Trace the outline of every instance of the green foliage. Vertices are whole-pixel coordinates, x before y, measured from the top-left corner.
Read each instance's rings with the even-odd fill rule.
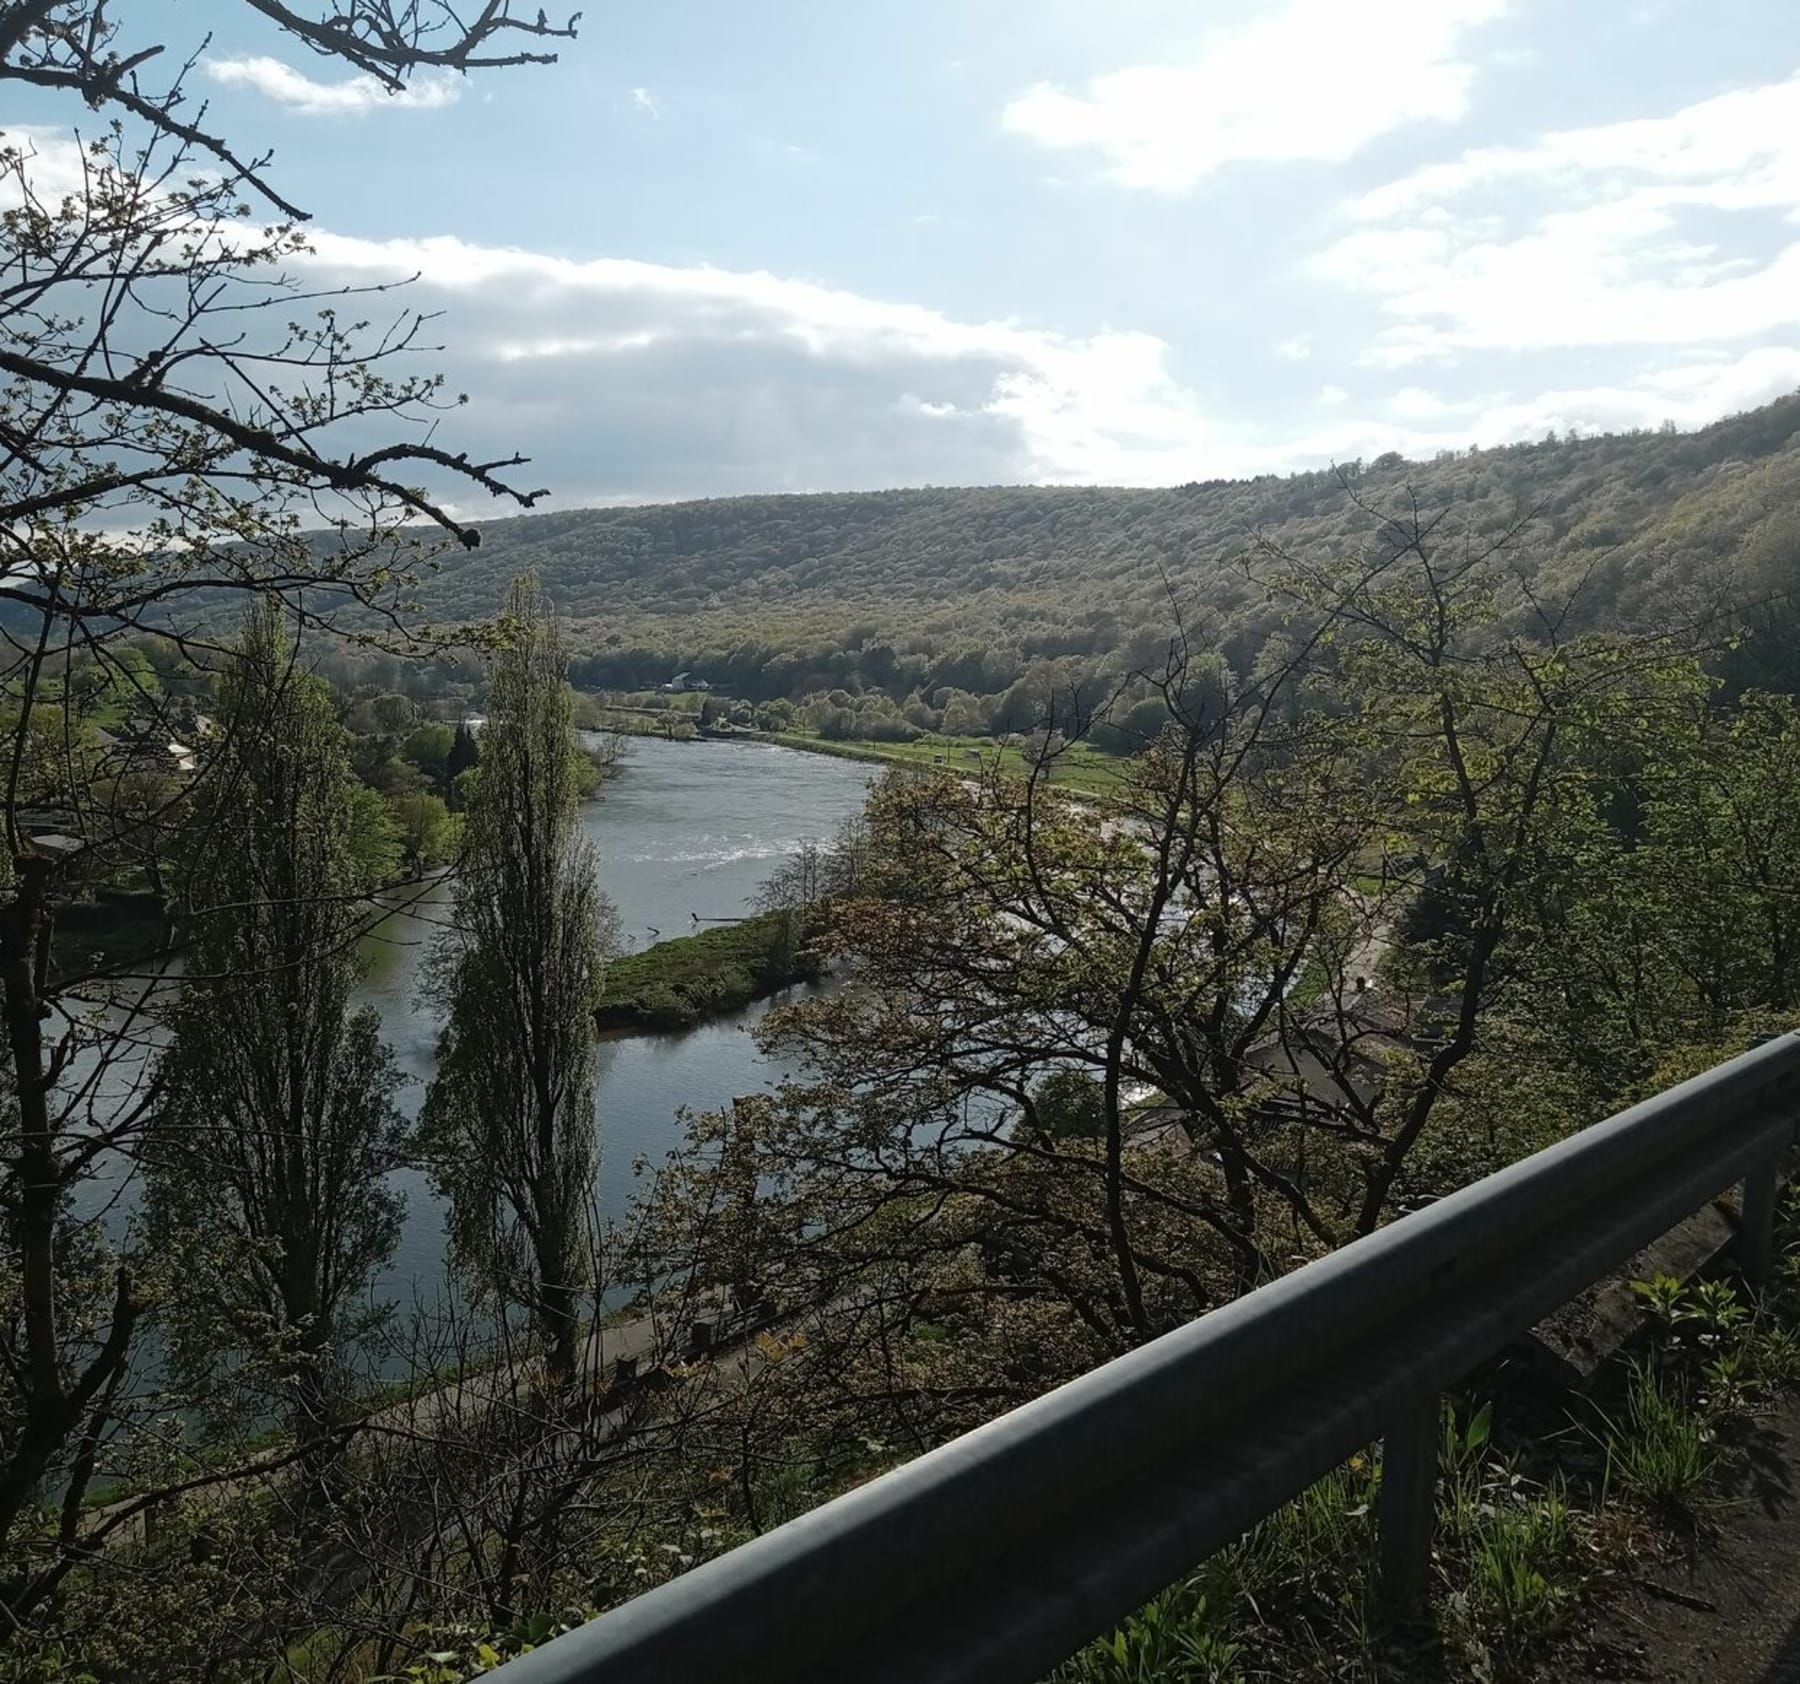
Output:
[[[1139,1610],[1114,1632],[1090,1644],[1053,1676],[1056,1684],[1146,1684],[1166,1676],[1199,1684],[1236,1684],[1243,1678],[1372,1676],[1375,1634],[1369,1611],[1377,1472],[1371,1457],[1359,1456],[1278,1509],[1240,1542]]]
[[[382,692],[361,697],[346,708],[343,721],[347,730],[358,735],[391,737],[408,732],[418,721],[419,707],[410,697],[392,692]]]
[[[160,1100],[143,1150],[150,1237],[177,1277],[169,1308],[170,1354],[195,1391],[229,1412],[258,1414],[273,1397],[299,1416],[302,1433],[319,1430],[345,1386],[339,1370],[370,1319],[363,1301],[370,1278],[398,1241],[401,1200],[385,1183],[407,1133],[393,1099],[400,1080],[371,1010],[352,1010],[360,897],[383,873],[368,844],[372,813],[387,824],[379,798],[351,778],[343,738],[323,685],[294,669],[277,609],[255,610],[220,688],[223,745],[197,798],[201,820],[181,884],[188,961],[160,1071]]]
[[[491,718],[482,735],[478,768],[464,777],[468,795],[459,847],[453,924],[437,957],[436,998],[445,1015],[436,1069],[421,1112],[420,1137],[435,1183],[450,1201],[451,1253],[477,1292],[529,1310],[560,1379],[573,1375],[579,1326],[577,1297],[591,1280],[590,1211],[596,1154],[594,1017],[617,920],[598,889],[595,851],[580,833],[578,760],[560,634],[534,579],[515,581],[490,680]]]
[[[350,782],[344,796],[346,811],[346,849],[354,879],[360,885],[369,886],[388,881],[400,871],[406,847],[394,809],[380,793],[356,780]]]
[[[1439,1558],[1444,1584],[1442,1620],[1452,1646],[1461,1652],[1476,1679],[1491,1681],[1523,1677],[1577,1603],[1587,1567],[1582,1523],[1557,1476],[1545,1488],[1533,1484],[1511,1461],[1491,1454],[1492,1406],[1486,1403],[1460,1420],[1453,1405],[1446,1404],[1440,1453]]]
[[[0,1684],[100,1684],[99,1678],[60,1642],[40,1642],[30,1633],[12,1635],[5,1650],[0,1650]]]
[[[448,760],[456,739],[456,732],[451,726],[438,722],[429,722],[420,726],[407,737],[401,747],[402,757],[436,780],[443,780]]]
[[[1088,1646],[1054,1675],[1055,1684],[1242,1684],[1246,1649],[1223,1634],[1204,1590],[1188,1584],[1164,1593],[1131,1616],[1118,1630]]]
[[[1485,1680],[1522,1677],[1577,1604],[1583,1583],[1577,1521],[1565,1497],[1556,1489],[1542,1494],[1507,1493],[1498,1502],[1484,1490],[1475,1495],[1464,1513],[1460,1539],[1467,1553],[1467,1567],[1445,1601],[1445,1617],[1455,1642],[1471,1660],[1475,1677]]]
[[[1171,588],[1189,620],[1243,672],[1254,666],[1278,620],[1236,567],[1251,532],[1289,553],[1353,552],[1376,527],[1350,494],[1375,502],[1410,487],[1423,507],[1462,506],[1477,544],[1510,529],[1522,507],[1540,511],[1528,531],[1524,564],[1545,597],[1582,585],[1568,633],[1714,621],[1721,604],[1782,603],[1797,587],[1792,511],[1800,462],[1786,444],[1800,423],[1800,401],[1789,398],[1687,435],[1637,433],[1446,454],[1429,463],[1349,464],[1343,470],[1149,489],[1006,487],[714,499],[695,503],[560,512],[485,523],[481,553],[447,556],[419,592],[433,618],[479,622],[496,613],[508,573],[528,558],[569,623],[575,683],[590,690],[648,691],[683,669],[753,703],[846,693],[854,707],[871,692],[905,708],[912,696],[944,715],[938,728],[959,736],[1030,727],[1024,700],[1081,676],[1118,678],[1161,663],[1168,641]],[[1799,641],[1773,618],[1734,652],[1746,686],[1800,688]]]
[[[608,965],[596,1015],[601,1029],[666,1030],[685,1028],[738,1009],[756,999],[818,974],[817,958],[807,948],[803,918],[785,910],[774,910],[688,936],[665,940],[641,952],[616,958]]]
[[[1040,1080],[1031,1097],[1031,1114],[1038,1128],[1051,1139],[1094,1138],[1104,1134],[1105,1116],[1102,1084],[1089,1073],[1076,1069],[1055,1070]]]
[[[1365,1453],[1315,1484],[1194,1575],[1156,1598],[1110,1635],[1090,1645],[1054,1676],[1056,1684],[1114,1684],[1170,1678],[1202,1680],[1379,1678],[1389,1675],[1374,1607],[1379,1460]],[[1577,1604],[1590,1563],[1587,1527],[1557,1480],[1539,1486],[1491,1448],[1492,1412],[1488,1405],[1462,1415],[1448,1404],[1443,1414],[1433,1606],[1442,1640],[1460,1675],[1491,1684],[1525,1678]]]
[[[1090,739],[1096,747],[1113,754],[1132,754],[1153,743],[1170,721],[1169,709],[1160,697],[1148,697],[1105,718],[1093,728]]]
[[[457,827],[445,801],[435,793],[421,792],[401,796],[392,803],[392,817],[406,861],[414,868],[439,866],[454,857]]]
[[[1659,1373],[1653,1363],[1634,1363],[1619,1417],[1604,1418],[1600,1437],[1607,1459],[1608,1474],[1628,1497],[1665,1516],[1690,1522],[1703,1511],[1710,1487],[1723,1459],[1714,1421],[1696,1395],[1692,1381],[1683,1373]]]
[[[1664,1275],[1631,1283],[1651,1322],[1650,1364],[1659,1375],[1690,1390],[1710,1422],[1721,1427],[1749,1417],[1770,1394],[1800,1378],[1800,1333],[1794,1326],[1796,1258],[1791,1251],[1784,1256],[1772,1288],[1751,1294],[1739,1282],[1711,1278],[1684,1284]]]

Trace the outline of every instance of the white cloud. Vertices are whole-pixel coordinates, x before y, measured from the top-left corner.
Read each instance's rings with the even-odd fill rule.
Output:
[[[1274,348],[1277,356],[1290,361],[1302,361],[1310,357],[1312,349],[1311,336],[1305,333],[1301,333],[1280,342]]]
[[[654,118],[661,118],[660,106],[648,88],[641,87],[632,87],[629,91],[634,109],[645,113]]]
[[[1284,454],[1271,445],[1248,450],[1242,432],[1212,417],[1171,370],[1167,344],[1150,334],[1121,330],[1074,336],[1004,321],[963,321],[935,310],[756,271],[670,266],[612,257],[584,262],[444,238],[377,242],[317,232],[311,259],[319,280],[361,284],[419,274],[413,304],[444,313],[451,384],[472,394],[467,421],[495,445],[543,458],[562,501],[611,495],[622,478],[645,495],[992,480],[1163,482],[1261,467]]]
[[[1800,75],[1789,80],[1730,93],[1663,116],[1551,133],[1528,147],[1474,149],[1367,193],[1346,207],[1356,226],[1311,260],[1312,273],[1377,297],[1391,323],[1365,352],[1364,361],[1394,367],[1451,359],[1470,350],[1540,350],[1560,347],[1717,344],[1800,327],[1800,138]]]
[[[42,203],[53,205],[65,197],[78,197],[83,191],[86,178],[86,160],[82,146],[64,130],[39,125],[11,124],[0,130],[0,147],[18,151],[22,174]],[[0,211],[12,210],[22,203],[18,180],[10,169],[0,179]]]
[[[965,321],[937,310],[760,271],[664,265],[616,257],[582,261],[449,239],[374,242],[322,232],[315,237],[317,280],[356,284],[420,275],[410,302],[442,315],[449,383],[472,398],[458,423],[459,445],[498,455],[518,448],[535,459],[528,477],[553,488],[558,505],[770,491],[1008,482],[1162,483],[1297,469],[1397,450],[1411,456],[1541,437],[1545,432],[1702,424],[1800,385],[1800,350],[1772,347],[1689,359],[1650,358],[1609,383],[1470,397],[1413,384],[1379,403],[1379,414],[1357,414],[1344,387],[1325,385],[1310,408],[1260,424],[1211,407],[1176,373],[1168,344],[1147,333],[1116,329],[1078,336],[1007,321]]]
[[[471,402],[456,420],[457,443],[476,457],[528,454],[532,482],[551,485],[560,504],[798,489],[1034,481],[1159,483],[1260,468],[1285,457],[1276,444],[1248,451],[1241,424],[1217,421],[1173,371],[1166,343],[1130,329],[1071,335],[1007,320],[963,320],[935,309],[760,271],[668,265],[623,258],[574,259],[444,237],[379,241],[315,229],[294,265],[319,292],[413,282],[390,306],[439,318],[445,349],[430,360]],[[37,148],[30,175],[41,187],[78,184],[81,152],[64,133],[10,131]],[[255,240],[259,229],[235,222],[214,232],[231,241]]]
[[[1152,484],[1295,469],[1396,449],[1412,456],[1563,431],[1703,423],[1800,385],[1800,344],[1743,345],[1707,337],[1600,357],[1507,360],[1503,374],[1440,382],[1422,368],[1385,392],[1343,373],[1338,325],[1318,331],[1300,380],[1262,383],[1277,322],[1239,347],[1237,374],[1226,356],[1186,372],[1164,339],[1123,326],[1085,333],[1007,320],[979,320],[766,271],[657,264],[616,257],[583,261],[447,238],[374,241],[317,231],[305,279],[324,288],[421,277],[405,302],[440,316],[445,352],[433,360],[470,400],[445,437],[480,458],[523,451],[534,463],[517,477],[552,487],[558,505],[766,491],[1036,481]],[[1473,222],[1494,220],[1485,203],[1430,198],[1388,218],[1378,205],[1345,239],[1405,243],[1410,264],[1452,265]],[[81,157],[66,137],[36,130],[34,177],[73,181]],[[1709,296],[1750,279],[1725,252],[1690,261]],[[1396,317],[1395,331],[1441,336],[1442,320]],[[1265,403],[1235,380],[1294,388]]]
[[[1552,428],[1564,431],[1572,427],[1589,433],[1656,426],[1668,420],[1685,429],[1703,426],[1722,416],[1763,405],[1800,387],[1800,348],[1767,345],[1733,356],[1675,368],[1649,367],[1633,381],[1614,385],[1555,390],[1489,407],[1474,424],[1484,440],[1535,438]]]
[[[1427,459],[1441,450],[1536,440],[1551,431],[1591,434],[1657,427],[1668,421],[1683,429],[1702,427],[1725,415],[1759,406],[1800,387],[1800,348],[1770,346],[1731,356],[1716,356],[1675,367],[1652,361],[1611,383],[1553,388],[1539,393],[1464,397],[1411,386],[1395,393],[1385,405],[1393,420],[1347,417],[1290,443],[1292,465],[1303,466],[1396,450],[1413,459]],[[1318,401],[1325,404],[1339,388],[1327,388]]]
[[[1534,437],[1550,426],[1578,426],[1582,432],[1615,432],[1631,426],[1655,426],[1670,420],[1678,426],[1699,426],[1787,395],[1800,385],[1800,348],[1792,345],[1761,345],[1752,351],[1674,367],[1651,367],[1628,385],[1546,393],[1508,408],[1497,417],[1518,437]]]
[[[1338,0],[1289,0],[1280,9],[1233,33],[1212,36],[1192,62],[1129,67],[1095,78],[1084,93],[1043,82],[1016,97],[1002,114],[1005,127],[1045,146],[1096,150],[1113,178],[1130,187],[1176,194],[1187,192],[1216,170],[1238,161],[1343,161],[1382,135],[1417,121],[1453,122],[1465,115],[1476,70],[1463,51],[1466,33],[1503,15],[1510,0],[1368,0],[1357,6]]]
[[[1465,414],[1478,404],[1472,400],[1449,401],[1437,394],[1417,386],[1409,386],[1396,392],[1389,398],[1387,407],[1395,415],[1407,420],[1422,422],[1438,420],[1454,414]]]
[[[203,65],[209,78],[223,85],[248,88],[281,105],[307,116],[359,115],[378,108],[435,109],[455,103],[463,91],[462,79],[450,73],[434,76],[419,74],[398,92],[391,92],[374,77],[363,73],[333,84],[313,80],[276,58],[265,56],[209,57]]]

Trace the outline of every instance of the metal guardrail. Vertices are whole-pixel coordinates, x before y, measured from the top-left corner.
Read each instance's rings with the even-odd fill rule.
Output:
[[[1373,1440],[1386,1441],[1379,1519],[1384,1590],[1400,1605],[1422,1594],[1429,1562],[1441,1392],[1712,1198],[1743,1182],[1740,1263],[1753,1276],[1768,1271],[1779,1159],[1795,1139],[1800,1092],[1800,1034],[1787,1034],[1586,1130],[1221,1308],[612,1611],[495,1672],[499,1684],[1029,1684]]]

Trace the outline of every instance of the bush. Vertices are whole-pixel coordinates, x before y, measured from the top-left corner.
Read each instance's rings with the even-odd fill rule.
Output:
[[[1056,1070],[1041,1079],[1031,1096],[1038,1127],[1049,1138],[1096,1138],[1104,1132],[1104,1088],[1096,1078],[1081,1069]]]
[[[739,1008],[780,988],[817,977],[818,965],[806,942],[803,921],[787,911],[772,911],[686,937],[674,938],[616,960],[608,967],[596,1020],[600,1029],[667,1030],[685,1028]]]

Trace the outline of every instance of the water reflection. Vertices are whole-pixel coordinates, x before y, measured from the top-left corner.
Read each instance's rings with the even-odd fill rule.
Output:
[[[586,809],[586,825],[600,852],[603,885],[619,909],[625,944],[635,948],[743,913],[774,865],[809,836],[824,838],[861,807],[872,775],[868,765],[757,744],[712,742],[681,744],[635,738],[627,761],[603,800]],[[602,1214],[615,1220],[626,1213],[639,1157],[660,1158],[678,1141],[680,1110],[712,1108],[775,1085],[784,1068],[760,1054],[751,1031],[774,1002],[762,1002],[727,1020],[679,1033],[609,1039],[601,1044],[597,1101],[602,1157],[596,1190]],[[362,994],[380,1012],[385,1036],[408,1079],[401,1102],[415,1114],[434,1063],[436,1021],[418,998],[420,976],[435,936],[448,917],[448,890],[437,884],[377,929],[366,951],[371,967]],[[442,1279],[443,1213],[422,1175],[400,1178],[409,1198],[407,1216],[395,1261],[376,1286],[380,1296],[404,1300],[433,1293]]]

